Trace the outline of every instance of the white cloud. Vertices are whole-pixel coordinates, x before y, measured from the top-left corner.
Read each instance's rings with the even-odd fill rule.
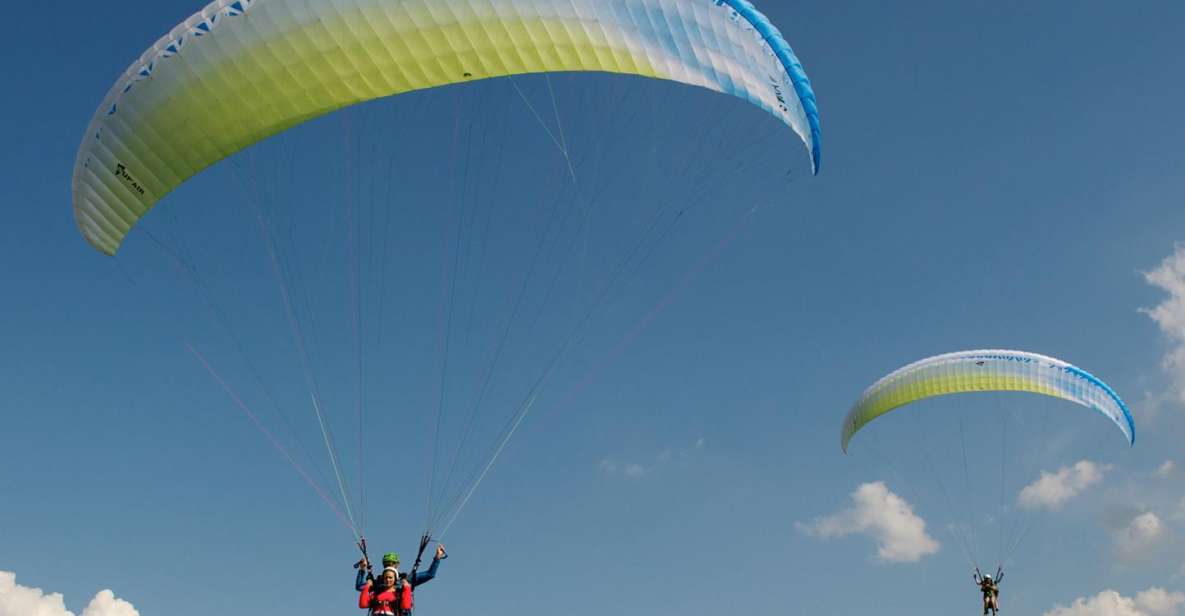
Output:
[[[82,616],[139,616],[139,613],[130,602],[117,598],[111,590],[102,590],[95,596],[83,611]]]
[[[1121,555],[1127,557],[1139,556],[1155,545],[1166,533],[1165,526],[1157,515],[1152,512],[1145,512],[1134,517],[1115,533],[1115,541]]]
[[[615,476],[619,475],[632,479],[638,479],[652,474],[661,468],[674,463],[681,463],[690,460],[692,456],[702,451],[704,447],[705,439],[701,437],[696,440],[693,446],[686,448],[667,448],[660,451],[655,457],[655,461],[651,464],[645,464],[636,462],[620,463],[609,457],[602,459],[599,463],[600,470],[606,475]]]
[[[863,483],[852,493],[853,507],[815,520],[809,524],[797,523],[797,528],[801,531],[822,539],[836,538],[858,533],[868,534],[878,543],[877,558],[883,562],[914,562],[939,550],[941,544],[926,533],[926,522],[914,513],[910,504],[889,490],[883,482]]]
[[[1155,471],[1155,475],[1162,478],[1171,476],[1175,470],[1175,462],[1172,460],[1167,460]]]
[[[639,478],[646,474],[647,470],[642,466],[638,464],[628,464],[623,467],[622,472],[626,477],[635,478]]]
[[[39,588],[26,587],[16,583],[16,575],[11,572],[0,571],[0,616],[75,616],[73,612],[66,609],[63,596],[59,593],[45,593]],[[80,616],[139,616],[139,612],[128,602],[117,598],[111,590],[102,590],[90,601]]]
[[[1175,246],[1173,254],[1165,258],[1157,268],[1144,274],[1145,281],[1167,292],[1169,296],[1156,307],[1141,310],[1155,321],[1163,333],[1173,345],[1162,359],[1162,365],[1174,381],[1174,393],[1178,401],[1185,402],[1185,244]]]
[[[0,616],[56,616],[73,615],[65,609],[63,596],[57,593],[49,594],[44,594],[41,589],[21,586],[15,583],[15,574],[10,572],[0,572]]]
[[[1182,613],[1182,606],[1185,606],[1185,593],[1168,591],[1162,588],[1154,587],[1138,593],[1135,598],[1124,597],[1114,590],[1106,590],[1092,597],[1076,599],[1070,606],[1057,605],[1043,616],[1176,616]]]
[[[619,463],[609,458],[600,460],[599,467],[604,474],[611,476],[623,476],[630,479],[638,479],[643,477],[649,473],[654,468],[648,468],[640,464],[634,463]]]
[[[1155,587],[1138,593],[1135,599],[1136,605],[1143,611],[1153,616],[1171,616],[1182,613],[1185,606],[1185,593],[1179,592],[1171,592],[1159,587]]]
[[[1101,481],[1104,474],[1111,467],[1104,465],[1098,465],[1088,460],[1082,460],[1070,467],[1063,467],[1054,473],[1043,471],[1035,482],[1023,488],[1019,494],[1018,501],[1021,506],[1027,508],[1043,508],[1053,510],[1059,509],[1066,502],[1087,488]]]

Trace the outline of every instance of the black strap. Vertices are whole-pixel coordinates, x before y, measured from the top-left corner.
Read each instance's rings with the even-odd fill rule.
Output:
[[[424,533],[421,537],[419,546],[414,564],[409,577],[409,581],[414,581],[416,578],[416,574],[422,562],[423,555],[431,540],[430,534]]]
[[[360,537],[359,541],[356,544],[363,556],[363,561],[362,561],[355,565],[355,570],[361,567],[363,562],[364,562],[369,575],[371,572],[371,565],[367,550],[367,543],[365,537]]]

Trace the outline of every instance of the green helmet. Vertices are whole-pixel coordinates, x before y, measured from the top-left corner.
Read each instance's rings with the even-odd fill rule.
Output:
[[[390,563],[398,564],[400,561],[399,555],[394,552],[389,552],[384,554],[382,558],[382,562],[384,565]]]

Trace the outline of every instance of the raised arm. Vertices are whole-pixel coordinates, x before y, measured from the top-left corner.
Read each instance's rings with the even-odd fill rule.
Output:
[[[373,579],[364,568],[359,568],[356,576],[355,585],[356,592],[364,589],[370,580]]]
[[[431,581],[436,576],[440,562],[448,556],[443,546],[438,544],[436,553],[427,572],[415,572],[415,576],[411,581],[413,588]]]
[[[374,579],[371,570],[371,565],[365,552],[365,539],[361,539],[359,547],[363,549],[363,554],[362,559],[357,562],[354,566],[357,571],[355,586],[355,591],[361,591],[364,587],[366,582]]]

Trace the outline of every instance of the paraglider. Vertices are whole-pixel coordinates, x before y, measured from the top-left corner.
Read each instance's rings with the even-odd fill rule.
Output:
[[[90,121],[77,153],[72,178],[73,214],[84,240],[103,254],[115,256],[130,233],[163,198],[211,165],[297,126],[346,107],[416,91],[502,77],[563,72],[603,72],[676,82],[734,96],[764,111],[794,131],[806,146],[812,171],[818,173],[821,154],[819,115],[809,78],[783,35],[747,0],[417,0],[341,0],[333,2],[293,3],[280,0],[215,0],[164,35],[127,68],[110,89]],[[388,553],[375,576],[322,410],[322,394],[306,351],[299,312],[289,299],[284,277],[292,271],[277,254],[262,213],[256,212],[281,290],[303,373],[340,494],[341,510],[265,429],[260,428],[351,531],[364,555],[355,566],[359,606],[379,615],[402,616],[412,609],[412,589],[434,578],[446,551],[438,544],[427,572],[417,570],[436,523],[450,515],[442,537],[534,402],[536,391],[579,331],[580,321],[533,384],[484,463],[450,499],[445,492],[457,463],[455,452],[440,497],[446,509],[432,511],[433,475],[429,481],[429,518],[412,571],[400,573],[398,554]],[[191,352],[258,426],[257,419],[200,352],[189,346]],[[358,250],[352,244],[355,345],[358,349]],[[191,267],[177,260],[211,305],[215,304]],[[363,396],[358,384],[359,425]],[[221,307],[213,306],[224,326]]]
[[[916,361],[889,373],[869,386],[852,406],[841,424],[840,439],[841,448],[846,453],[855,434],[870,423],[891,412],[928,398],[975,392],[1026,392],[1065,400],[1105,415],[1120,431],[1130,446],[1135,442],[1135,425],[1130,410],[1114,390],[1097,377],[1063,360],[1030,352],[1011,350],[971,350],[943,354]],[[983,574],[975,567],[973,578],[982,595],[983,614],[996,614],[999,609],[999,586],[1003,578],[1003,565],[1023,538],[1029,527],[1014,526],[1016,537],[1006,543],[1000,518],[1003,512],[1003,471],[1009,463],[1002,451],[999,462],[1001,470],[1001,511],[997,512],[995,523],[1001,526],[1001,563],[994,574]],[[949,527],[959,540],[969,562],[975,559],[958,523]],[[965,444],[963,454],[963,471],[968,490],[979,491],[978,480],[967,471]],[[939,477],[938,490],[946,497],[946,488]],[[935,471],[931,462],[929,472]]]
[[[853,436],[867,424],[893,410],[917,401],[931,397],[980,391],[1021,391],[1064,399],[1097,411],[1107,417],[1121,430],[1129,444],[1135,444],[1135,426],[1129,408],[1110,387],[1093,375],[1062,360],[1029,352],[1006,350],[972,350],[939,355],[920,360],[898,369],[883,377],[867,388],[845,417],[841,429],[841,447],[846,454]]]
[[[972,577],[982,594],[983,602],[983,614],[986,616],[990,610],[994,616],[999,610],[999,585],[1002,581],[1003,577],[1003,573],[1002,569],[998,568],[994,580],[992,574],[981,574],[977,567]]]
[[[597,0],[350,0],[296,5],[274,0],[216,0],[157,40],[114,84],[91,120],[77,154],[72,183],[75,220],[82,234],[95,249],[113,256],[132,227],[164,196],[208,166],[270,136],[327,113],[366,101],[439,86],[512,75],[565,71],[596,71],[636,75],[695,85],[739,97],[774,115],[803,138],[816,173],[820,162],[821,134],[814,94],[800,62],[778,30],[747,0],[629,0],[607,3]],[[282,61],[273,51],[284,48]]]

